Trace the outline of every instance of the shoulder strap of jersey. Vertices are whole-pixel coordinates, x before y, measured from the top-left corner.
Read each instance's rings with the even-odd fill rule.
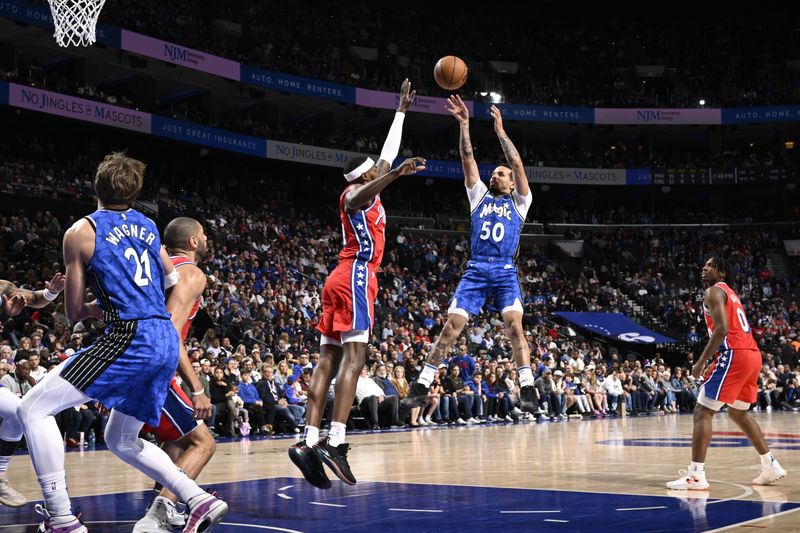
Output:
[[[95,220],[93,219],[91,215],[87,215],[82,218],[86,219],[89,222],[95,232],[97,231],[97,224]]]
[[[712,286],[715,287],[722,289],[726,296],[726,303],[729,298],[729,294],[732,293],[732,289],[727,285],[727,283],[721,281]]]

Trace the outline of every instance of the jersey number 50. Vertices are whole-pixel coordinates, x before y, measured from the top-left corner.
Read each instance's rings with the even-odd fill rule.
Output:
[[[491,222],[487,220],[483,222],[480,235],[480,240],[488,240],[490,236],[496,242],[501,242],[504,236],[505,229],[504,225],[500,222],[496,222],[493,227],[490,228]]]
[[[136,285],[141,287],[146,286],[152,281],[151,271],[149,257],[146,250],[143,251],[140,257],[139,257],[134,249],[129,247],[124,251],[124,257],[129,260],[134,259],[135,268],[134,281]],[[142,277],[144,273],[146,277]]]

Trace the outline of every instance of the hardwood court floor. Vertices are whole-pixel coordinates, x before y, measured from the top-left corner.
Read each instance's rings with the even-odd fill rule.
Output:
[[[674,415],[558,423],[429,428],[349,435],[351,466],[360,483],[349,488],[335,480],[332,491],[311,490],[285,455],[291,439],[241,440],[219,444],[216,454],[198,481],[205,486],[217,486],[221,494],[259,492],[258,511],[248,508],[247,500],[228,498],[232,510],[260,529],[292,531],[335,530],[336,516],[319,514],[312,523],[308,511],[297,507],[301,501],[316,499],[315,505],[344,508],[343,499],[369,493],[387,493],[386,501],[373,499],[366,509],[386,504],[390,511],[407,511],[401,521],[381,517],[381,530],[428,530],[424,523],[407,517],[417,511],[443,513],[455,502],[483,510],[488,502],[504,513],[501,520],[493,516],[482,526],[468,515],[429,529],[455,531],[552,529],[567,531],[604,529],[604,525],[627,524],[627,530],[705,530],[750,521],[733,529],[748,531],[754,527],[780,531],[800,530],[800,446],[799,413],[762,413],[755,415],[767,436],[774,453],[790,474],[773,487],[753,488],[751,483],[759,457],[724,412],[715,418],[715,435],[707,460],[707,475],[712,485],[708,493],[676,494],[663,486],[689,464],[692,417]],[[149,480],[105,451],[68,452],[66,466],[71,494],[79,506],[83,496],[137,493],[149,489]],[[8,474],[13,485],[31,499],[40,498],[28,456],[15,456]],[[0,508],[0,531],[6,531],[5,525],[34,523],[36,518],[30,505],[16,511]],[[106,503],[101,499],[89,520],[106,521],[123,516],[119,513],[102,516]],[[374,531],[378,524],[371,518],[343,530]],[[126,519],[128,523],[142,512],[144,493],[133,503],[122,504],[137,507]],[[420,498],[407,500],[406,507],[397,503],[419,492]],[[216,527],[215,531],[237,530],[233,525]],[[665,512],[678,521],[667,527]],[[525,514],[527,522],[512,521],[519,514]],[[557,520],[538,513],[559,513]],[[539,489],[535,491],[503,491],[499,489]],[[278,513],[286,522],[270,521]],[[539,510],[528,508],[535,503],[545,507]],[[593,512],[580,513],[595,504]],[[355,520],[358,507],[348,517]]]

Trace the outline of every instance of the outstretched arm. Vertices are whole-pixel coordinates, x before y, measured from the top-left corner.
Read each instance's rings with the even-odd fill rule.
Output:
[[[411,91],[411,82],[406,78],[402,84],[400,94],[400,101],[392,124],[384,144],[376,167],[379,174],[385,174],[391,167],[391,165],[398,155],[402,136],[402,129],[406,112],[412,104],[417,91]]]
[[[400,166],[367,183],[357,184],[351,187],[345,196],[345,209],[349,212],[354,212],[360,209],[370,200],[396,179],[401,176],[415,173],[419,171],[425,170],[425,159],[418,157],[413,157],[404,161]]]
[[[494,127],[507,161],[513,172],[514,183],[516,192],[521,196],[527,197],[530,191],[529,185],[522,160],[515,146],[506,133],[504,129],[502,116],[500,110],[496,106],[492,105],[489,112],[494,120]]]
[[[46,283],[46,288],[42,290],[32,291],[25,289],[20,289],[10,282],[5,280],[0,280],[0,294],[9,300],[15,296],[19,296],[25,299],[25,306],[35,308],[42,308],[46,306],[56,299],[65,286],[65,276],[59,272],[55,274],[50,282]]]
[[[458,120],[460,127],[459,150],[462,162],[462,166],[464,171],[465,185],[467,189],[472,189],[479,180],[479,175],[478,168],[473,155],[472,146],[469,129],[469,111],[464,103],[458,95],[453,95],[447,100],[446,109]]]

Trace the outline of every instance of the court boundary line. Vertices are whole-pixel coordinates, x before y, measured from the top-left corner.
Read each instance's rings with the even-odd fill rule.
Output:
[[[715,529],[706,531],[706,533],[715,533],[729,530],[734,528],[743,526],[755,523],[759,521],[771,519],[788,514],[799,511],[800,507],[796,507],[796,508],[783,511],[766,516],[764,516],[741,522],[725,526]],[[784,503],[791,503],[789,502],[781,502]]]

